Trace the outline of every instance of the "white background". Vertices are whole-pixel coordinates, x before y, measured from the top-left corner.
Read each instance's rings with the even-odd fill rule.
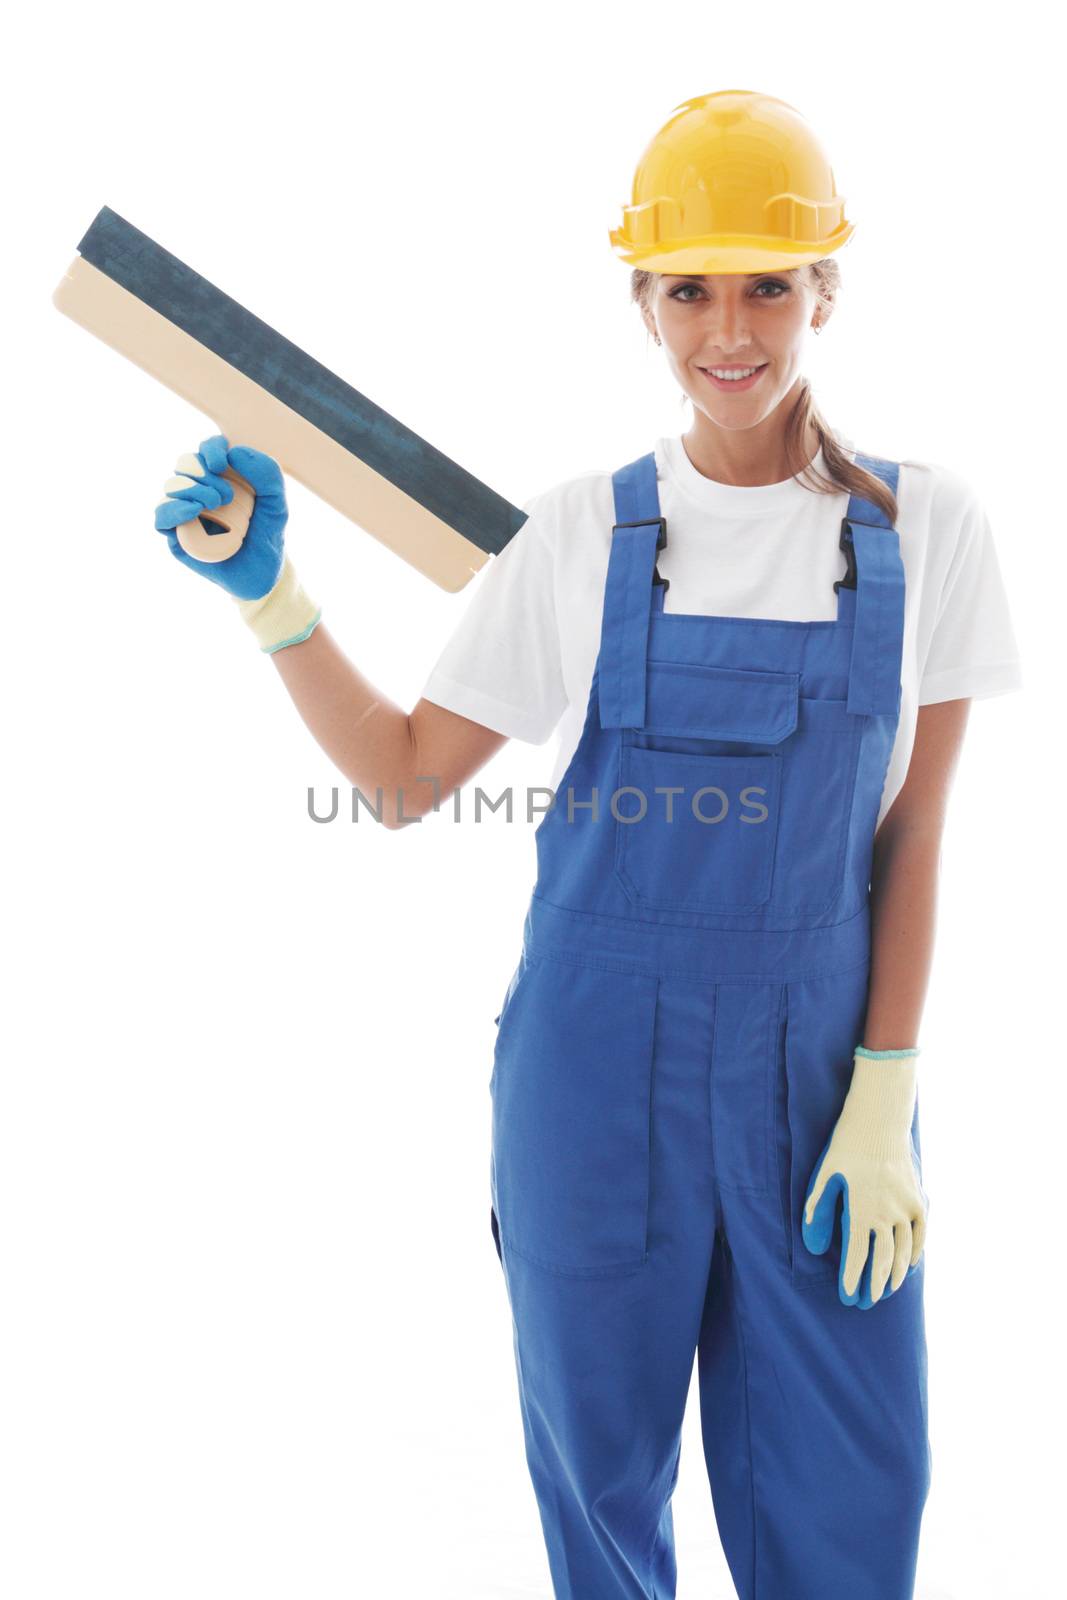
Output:
[[[6,77],[4,662],[4,1058],[0,1110],[0,1586],[8,1600],[432,1596],[434,1600],[516,1600],[552,1594],[536,1505],[526,1471],[505,1287],[489,1231],[489,1081],[496,1014],[516,960],[534,866],[531,826],[463,812],[391,834],[369,820],[314,825],[306,801],[341,783],[224,594],[173,561],[151,515],[177,459],[216,425],[54,310],[50,297],[98,210],[106,204],[516,503],[576,472],[617,467],[691,419],[628,298],[629,272],[608,246],[642,148],[680,101],[719,87],[759,88],[795,104],[819,131],[854,223],[839,310],[804,362],[824,415],[864,450],[943,462],[971,479],[989,508],[1023,655],[1026,693],[975,703],[945,836],[937,955],[920,1043],[924,1160],[932,1206],[927,1289],[934,1480],[921,1549],[919,1600],[1043,1600],[1061,1593],[1063,1044],[1059,929],[1063,699],[1062,320],[1061,89],[1034,4],[999,18],[947,7],[554,5],[242,6],[214,4],[33,8]],[[288,549],[335,635],[381,692],[408,710],[471,593],[446,595],[293,481]],[[731,1596],[704,1472],[694,1388],[675,1503],[681,1600]],[[490,793],[547,782],[554,747],[509,743],[474,781]]]

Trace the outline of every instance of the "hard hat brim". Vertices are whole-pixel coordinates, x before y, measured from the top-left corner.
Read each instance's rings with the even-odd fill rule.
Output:
[[[611,230],[609,237],[613,249],[630,266],[662,274],[735,274],[788,270],[822,259],[843,246],[854,232],[856,225],[846,222],[823,242],[783,239],[768,240],[767,236],[720,235],[699,239],[690,239],[673,246],[669,240],[663,240],[646,250],[635,249],[622,229]]]

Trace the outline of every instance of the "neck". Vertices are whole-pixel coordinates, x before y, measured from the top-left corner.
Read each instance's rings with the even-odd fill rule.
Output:
[[[694,467],[705,476],[727,485],[753,487],[778,483],[791,476],[793,470],[787,460],[784,425],[777,410],[751,429],[729,430],[711,422],[703,412],[697,411],[690,429],[683,437],[687,454]],[[813,424],[809,423],[803,449],[803,461],[811,461],[817,453],[820,441]]]

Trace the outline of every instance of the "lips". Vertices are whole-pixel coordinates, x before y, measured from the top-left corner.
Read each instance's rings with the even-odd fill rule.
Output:
[[[748,377],[741,379],[723,379],[715,377],[711,370],[706,368],[699,369],[712,385],[721,392],[732,391],[746,391],[757,384],[767,367],[768,363],[762,363]],[[732,370],[725,367],[723,370]],[[744,370],[742,367],[735,370]]]

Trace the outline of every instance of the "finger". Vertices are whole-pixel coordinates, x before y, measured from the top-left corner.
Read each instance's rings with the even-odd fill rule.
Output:
[[[904,1222],[896,1225],[894,1230],[895,1242],[895,1250],[891,1281],[891,1292],[895,1292],[905,1280],[912,1257],[912,1230],[910,1222]]]
[[[837,1212],[839,1195],[847,1194],[847,1186],[843,1175],[830,1170],[831,1174],[825,1182],[821,1192],[813,1191],[814,1206],[809,1224],[806,1211],[802,1226],[802,1238],[807,1249],[813,1254],[822,1255],[829,1249],[833,1236]]]
[[[217,507],[222,503],[222,497],[206,484],[198,493],[178,487],[171,490],[171,485],[178,484],[178,479],[170,479],[167,486],[170,496],[155,508],[154,520],[156,531],[169,531],[196,518],[201,514]]]
[[[860,1310],[869,1310],[873,1308],[875,1302],[872,1296],[872,1275],[873,1251],[869,1250],[860,1278],[854,1303]],[[873,1229],[869,1235],[869,1239],[874,1239]]]
[[[810,1225],[824,1190],[832,1174],[832,1165],[826,1160],[824,1151],[813,1172],[805,1202],[804,1222]]]
[[[872,1305],[878,1303],[883,1296],[888,1279],[894,1263],[895,1247],[893,1229],[889,1224],[879,1224],[875,1230],[875,1241],[871,1259],[870,1293]]]
[[[188,452],[179,457],[175,473],[164,485],[164,492],[168,498],[156,508],[155,525],[157,531],[169,531],[196,517],[203,510],[213,509],[229,503],[233,498],[233,486],[228,480],[210,471],[199,454]],[[215,457],[225,463],[225,454],[215,451]],[[214,444],[209,440],[205,444]]]
[[[155,508],[154,519],[155,530],[162,532],[168,532],[194,519],[203,507],[185,497],[174,497],[165,500]]]
[[[220,497],[214,504],[227,504],[233,499],[234,491],[232,482],[223,475],[229,463],[224,451],[213,448],[208,454],[183,453],[176,466],[176,472],[215,490]],[[205,445],[214,445],[214,441],[205,441]],[[217,469],[210,463],[219,463]]]
[[[272,500],[284,503],[285,488],[283,475],[277,462],[270,456],[249,446],[237,445],[228,450],[228,460],[231,467],[247,481],[255,492],[257,499],[262,500],[267,509]]]
[[[922,1255],[925,1244],[927,1219],[924,1211],[912,1219],[912,1238],[911,1267],[917,1266]]]
[[[870,1245],[870,1229],[864,1223],[862,1218],[850,1219],[848,1197],[846,1191],[846,1200],[842,1222],[842,1261],[840,1281],[840,1295],[845,1304],[855,1305],[859,1298],[860,1279],[867,1261]]]
[[[833,1163],[825,1159],[825,1153],[816,1166],[813,1180],[806,1198],[802,1221],[802,1238],[807,1249],[814,1254],[823,1255],[829,1247],[833,1233],[838,1197],[844,1187],[843,1175],[835,1172]]]
[[[220,490],[206,473],[198,478],[182,473],[177,473],[165,481],[163,488],[166,495],[192,501],[202,508],[213,508],[221,505],[223,497]]]
[[[227,478],[219,474],[209,471],[200,455],[189,452],[180,456],[175,468],[176,474],[201,485],[205,490],[210,489],[220,497],[211,503],[216,505],[229,503],[233,498],[233,485]]]
[[[228,464],[228,441],[225,435],[217,434],[201,442],[200,453],[204,465],[208,472],[220,475],[224,472]]]

